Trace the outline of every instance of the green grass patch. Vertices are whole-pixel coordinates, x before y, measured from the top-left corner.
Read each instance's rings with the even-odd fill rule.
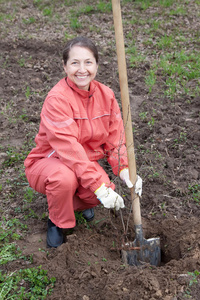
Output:
[[[139,53],[135,45],[132,44],[130,47],[126,48],[126,52],[128,56],[130,65],[130,67],[134,67],[139,66],[141,62],[145,61],[145,57]]]
[[[50,278],[47,275],[47,271],[43,270],[41,266],[36,268],[21,269],[11,273],[5,273],[0,270],[0,300],[17,299],[45,299],[52,291],[56,280],[54,277]],[[6,220],[3,216],[3,221],[0,222],[0,265],[10,263],[16,260],[30,260],[32,263],[32,255],[29,257],[22,255],[22,251],[20,249],[14,241],[20,239],[27,228],[26,225],[22,224],[18,219],[14,219]]]
[[[145,82],[148,87],[149,87],[149,91],[151,94],[153,86],[155,85],[157,76],[156,75],[155,70],[151,69],[152,70],[147,71],[147,75],[145,79]]]
[[[95,8],[91,5],[87,5],[82,7],[76,11],[76,15],[78,16],[82,14],[90,14],[95,12]]]
[[[8,220],[5,219],[5,217],[3,217],[1,222],[0,223],[0,244],[3,243],[7,243],[15,240],[19,240],[27,230],[27,226],[22,223],[21,223],[19,219],[15,218]]]
[[[7,20],[14,20],[15,16],[15,13],[11,14],[6,14],[0,13],[0,22]]]
[[[46,270],[42,270],[41,266],[36,268],[21,269],[17,271],[13,272],[9,274],[4,274],[0,271],[0,299],[2,300],[13,299],[11,300],[17,299],[15,300],[24,299],[32,299],[30,300],[39,299],[46,299],[47,296],[51,294],[56,281],[55,277],[49,278]]]
[[[177,6],[176,8],[171,10],[169,14],[172,16],[185,16],[187,13],[187,9],[186,11],[185,7],[181,6]]]
[[[16,243],[8,243],[10,244],[5,244],[1,245],[0,254],[0,265],[2,265],[12,261],[17,260],[15,259],[25,258],[22,254],[21,250],[17,247]]]
[[[85,218],[83,217],[82,212],[75,212],[76,223],[77,222],[79,224],[86,224],[87,226],[87,222]]]
[[[98,11],[102,13],[108,13],[112,12],[112,6],[111,1],[106,1],[108,2],[104,1],[99,1],[98,5],[97,3],[97,9],[96,7],[97,11]]]
[[[73,0],[65,0],[64,3],[64,5],[70,7],[68,6],[73,6],[75,1]],[[82,0],[76,0],[76,3],[82,2]]]
[[[190,184],[188,188],[190,196],[191,196],[192,200],[196,202],[198,205],[200,202],[200,184],[194,183],[195,184]]]
[[[136,68],[144,67],[143,63],[146,61],[150,62],[151,66],[146,72],[145,82],[150,94],[154,86],[159,84],[159,88],[165,96],[173,100],[178,97],[183,97],[187,96],[193,98],[199,95],[200,91],[199,81],[200,75],[200,55],[198,50],[199,36],[195,29],[191,34],[189,29],[185,25],[180,17],[184,16],[187,12],[189,1],[159,0],[155,1],[141,0],[136,0],[133,4],[133,10],[137,11],[140,9],[145,10],[151,7],[159,7],[159,13],[150,13],[150,17],[146,18],[146,13],[142,13],[139,19],[134,12],[133,18],[124,18],[124,23],[129,29],[131,23],[135,30],[128,30],[126,37],[129,45],[126,51],[127,57],[129,61],[129,66]],[[177,16],[180,27],[173,26],[176,15]],[[130,2],[123,0],[124,5]]]
[[[134,2],[136,2],[141,10],[147,10],[151,5],[152,7],[152,2],[155,2],[151,0],[137,0]]]
[[[26,157],[29,152],[28,150],[22,149],[20,151],[16,149],[13,147],[8,147],[7,152],[6,150],[7,157],[5,161],[3,162],[3,166],[5,166],[7,167],[15,165],[17,163],[23,163],[23,161],[24,161]]]
[[[173,0],[160,0],[159,3],[161,6],[165,7],[169,7],[173,5],[175,1]]]
[[[166,77],[165,84],[165,89],[164,94],[171,99],[173,99],[177,96],[188,95],[192,97],[196,96],[199,92],[198,85],[198,80],[200,77],[200,54],[196,52],[191,53],[187,53],[183,51],[169,53],[162,55],[159,60],[155,61],[151,68],[147,73],[145,82],[149,88],[150,93],[152,88],[156,83],[156,76],[158,68],[162,75]],[[196,89],[190,87],[189,82],[196,79]]]
[[[43,9],[43,15],[46,16],[52,16],[53,12],[52,8],[51,7],[47,7]]]
[[[75,30],[80,29],[82,26],[78,19],[78,18],[73,16],[73,17],[70,18],[70,27]]]
[[[172,35],[169,35],[169,36],[165,34],[165,35],[161,37],[157,44],[159,50],[160,49],[164,49],[173,47],[175,45],[174,38]]]
[[[33,17],[28,17],[30,18],[25,19],[27,18],[23,18],[22,21],[24,24],[32,24],[36,22],[36,19]]]

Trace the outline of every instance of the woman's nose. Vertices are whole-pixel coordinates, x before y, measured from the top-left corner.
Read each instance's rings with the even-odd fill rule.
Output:
[[[84,63],[81,63],[79,66],[79,71],[84,72],[86,71],[86,68]]]

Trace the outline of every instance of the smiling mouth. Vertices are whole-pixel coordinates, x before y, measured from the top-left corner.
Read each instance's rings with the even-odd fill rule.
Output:
[[[84,79],[88,77],[88,75],[77,75],[75,76],[79,79]]]

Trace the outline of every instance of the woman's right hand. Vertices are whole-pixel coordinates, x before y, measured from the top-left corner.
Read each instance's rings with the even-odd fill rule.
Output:
[[[124,202],[121,196],[114,191],[112,189],[105,186],[105,183],[104,183],[94,192],[98,199],[104,206],[106,208],[114,208],[117,210],[118,210],[125,207]]]

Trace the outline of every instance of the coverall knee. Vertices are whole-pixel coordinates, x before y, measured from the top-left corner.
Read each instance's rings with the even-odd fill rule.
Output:
[[[25,170],[28,181],[31,187],[38,192],[46,195],[48,204],[49,217],[53,223],[57,226],[61,228],[71,228],[76,225],[76,221],[74,211],[79,211],[90,208],[94,207],[100,203],[95,194],[90,189],[86,189],[79,184],[77,179],[75,173],[64,164],[57,158],[44,158],[37,161],[32,165]],[[107,174],[101,166],[95,161],[95,166],[102,175],[102,177],[106,185],[110,185],[114,190],[114,184],[110,182],[109,178]]]

